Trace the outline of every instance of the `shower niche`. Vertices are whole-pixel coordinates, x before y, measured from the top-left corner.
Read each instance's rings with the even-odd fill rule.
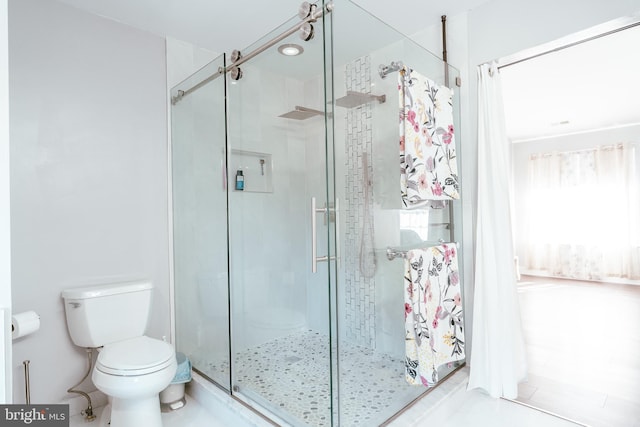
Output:
[[[378,72],[378,66],[400,60],[441,84],[444,80],[444,62],[349,0],[335,3],[317,3],[310,16],[293,18],[242,51],[244,55],[232,62],[223,55],[172,90],[172,168],[174,224],[174,269],[177,349],[187,355],[198,373],[221,387],[230,395],[281,424],[297,426],[331,426],[382,425],[430,390],[405,381],[403,259],[387,260],[386,249],[407,246],[406,227],[414,226],[416,213],[402,209],[399,172],[398,81],[392,69],[384,79]],[[446,222],[460,223],[461,205],[457,199],[444,210],[421,216],[422,242],[440,237],[461,242],[461,227],[448,227]],[[277,50],[280,44],[302,44],[301,56],[285,57]],[[455,87],[455,123],[459,125],[459,93]],[[355,25],[369,37],[354,39],[351,32]],[[236,190],[235,178],[242,170],[244,189]],[[305,29],[305,41],[299,41],[298,30]],[[452,81],[459,72],[449,66]]]
[[[253,192],[269,193],[273,192],[273,166],[271,154],[234,149],[232,149],[230,154],[229,163],[229,174],[233,181],[231,185],[234,191]],[[236,183],[238,171],[242,171],[243,183],[241,191]]]

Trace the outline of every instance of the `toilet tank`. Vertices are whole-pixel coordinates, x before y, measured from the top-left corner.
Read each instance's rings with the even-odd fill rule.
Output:
[[[64,303],[68,329],[72,340],[77,346],[86,347],[97,347],[131,338],[142,336],[146,329],[151,303],[152,284],[147,281],[138,281],[68,289],[61,292]]]

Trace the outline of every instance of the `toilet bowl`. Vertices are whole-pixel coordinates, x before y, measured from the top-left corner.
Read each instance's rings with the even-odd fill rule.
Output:
[[[104,414],[109,417],[112,427],[135,427],[139,426],[158,427],[162,426],[159,400],[158,395],[172,380],[176,372],[177,364],[173,347],[168,343],[148,337],[143,336],[107,345],[99,352],[95,367],[92,374],[92,380],[97,388],[111,398],[111,414]]]
[[[86,348],[97,348],[99,352],[92,374],[93,385],[109,397],[110,402],[101,418],[105,426],[109,420],[111,427],[162,427],[159,393],[170,384],[176,372],[177,364],[173,345],[145,335],[151,304],[152,284],[146,280],[69,289],[62,292],[69,334],[75,345]]]

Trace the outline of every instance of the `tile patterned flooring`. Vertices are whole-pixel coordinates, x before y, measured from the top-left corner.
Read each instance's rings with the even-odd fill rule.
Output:
[[[276,415],[290,414],[295,417],[294,424],[307,425],[322,427],[330,425],[330,413],[328,337],[313,331],[305,331],[271,341],[238,354],[236,385],[240,391],[258,402],[262,401],[269,407],[275,407]],[[378,425],[398,411],[406,403],[417,397],[426,390],[422,387],[408,385],[404,378],[404,361],[353,344],[343,343],[340,348],[341,360],[340,418],[347,427]],[[228,372],[228,365],[204,364],[200,361],[199,365],[205,375],[217,377],[221,371]]]
[[[640,427],[640,286],[523,276],[518,288],[527,353],[529,370],[528,382],[520,385],[518,401],[555,413],[594,427]]]

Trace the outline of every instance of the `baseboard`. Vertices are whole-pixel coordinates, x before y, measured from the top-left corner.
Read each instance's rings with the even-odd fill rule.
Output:
[[[521,270],[521,276],[539,277],[553,279],[573,281],[577,281],[599,283],[615,284],[630,285],[640,285],[640,280],[629,279],[614,277],[608,277],[596,280],[597,279],[590,279],[561,276],[554,275],[545,271],[537,270]],[[526,279],[522,278],[521,281],[526,281]]]

